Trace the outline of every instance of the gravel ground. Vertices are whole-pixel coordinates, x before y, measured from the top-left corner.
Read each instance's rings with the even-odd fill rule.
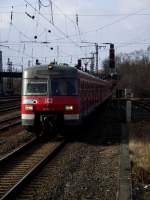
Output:
[[[33,134],[29,133],[28,133],[22,129],[21,125],[19,125],[10,128],[2,132],[0,132],[0,158],[2,157],[16,148],[20,147],[21,146],[28,141],[33,137]],[[20,111],[18,110],[16,111],[12,111],[8,113],[6,112],[0,116],[0,121],[3,120],[7,119],[11,117],[16,116],[20,114]]]
[[[83,126],[79,128],[78,133],[78,137],[75,137],[69,140],[68,144],[64,148],[56,157],[53,161],[50,162],[26,188],[16,199],[42,199],[67,200],[88,199],[93,200],[97,199],[108,200],[116,200],[118,193],[118,184],[120,152],[119,136],[121,132],[121,127],[118,121],[114,120],[116,113],[116,109],[112,110],[112,108],[108,108],[102,112],[99,112],[102,114],[97,113],[91,117],[85,122]],[[70,130],[70,135],[75,131]],[[114,138],[112,140],[112,134],[114,134]],[[107,118],[107,121],[103,120]],[[112,112],[112,115],[109,113]],[[113,122],[112,120],[113,115]]]
[[[27,133],[27,132],[23,130],[21,126],[17,126],[12,128],[7,131],[1,133],[0,136],[0,158],[2,157],[16,148],[17,148],[25,143],[30,140],[33,136],[33,134],[29,133]]]

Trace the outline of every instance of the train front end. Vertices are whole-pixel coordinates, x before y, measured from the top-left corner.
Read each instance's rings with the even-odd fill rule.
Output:
[[[51,134],[57,131],[62,130],[62,126],[74,123],[79,123],[80,119],[80,114],[79,110],[80,110],[78,91],[78,82],[75,69],[69,69],[61,67],[48,65],[49,66],[42,66],[30,68],[24,71],[23,76],[22,102],[21,112],[22,116],[22,124],[27,130],[34,131],[37,135],[44,134]]]

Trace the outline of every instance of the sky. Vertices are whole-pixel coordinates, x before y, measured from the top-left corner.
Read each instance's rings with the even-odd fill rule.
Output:
[[[41,64],[49,63],[54,60],[54,59],[60,63],[67,63],[73,66],[77,63],[77,59],[85,57],[91,57],[91,53],[95,53],[95,48],[94,44],[96,43],[100,46],[104,46],[104,43],[114,43],[116,54],[132,52],[133,50],[147,49],[150,43],[150,0],[91,0],[40,0],[40,5],[38,0],[0,0],[0,48],[3,53],[3,67],[6,68],[8,57],[13,63],[15,68],[19,69],[34,65],[37,58]],[[99,69],[103,59],[108,57],[109,45],[105,45],[106,47],[99,48]]]

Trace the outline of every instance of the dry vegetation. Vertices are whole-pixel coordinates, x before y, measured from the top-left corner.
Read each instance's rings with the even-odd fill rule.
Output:
[[[129,146],[131,162],[132,166],[133,184],[133,189],[134,189],[133,193],[135,193],[135,196],[138,196],[134,199],[143,199],[147,200],[150,199],[150,123],[148,122],[137,122],[139,123],[134,123],[129,125]]]
[[[130,154],[131,160],[133,184],[133,199],[140,200],[150,200],[150,122],[141,122],[129,124],[129,130],[130,134],[129,141]],[[148,47],[146,51],[142,50],[116,56],[116,64],[119,77],[120,80],[117,88],[122,89],[127,88],[132,89],[135,97],[146,98],[150,98],[150,63],[150,47]],[[103,64],[106,73],[109,71],[108,66],[108,60],[105,60]]]
[[[120,81],[118,87],[123,88],[131,88],[134,93],[134,96],[143,98],[150,97],[150,68],[149,47],[147,51],[140,50],[142,51],[135,51],[131,53],[127,54],[120,54],[117,58],[118,72],[120,76]],[[130,133],[129,144],[131,159],[132,169],[133,181],[133,185],[137,187],[138,191],[142,184],[142,187],[149,190],[149,198],[147,199],[150,199],[150,122],[143,122],[145,121],[141,122],[130,124]],[[143,196],[146,193],[144,192]],[[140,198],[143,199],[145,198]]]
[[[117,59],[118,65],[118,71],[120,76],[120,80],[119,87],[124,88],[131,88],[134,93],[135,96],[140,97],[150,97],[150,89],[149,91],[150,85],[150,78],[149,80],[150,74],[150,62],[149,53],[150,52],[141,50],[142,51],[136,51],[129,54],[124,54],[126,55],[121,54]]]
[[[116,56],[116,66],[117,70],[120,80],[118,84],[118,86],[120,89],[129,88],[133,91],[135,96],[140,97],[150,97],[150,78],[149,80],[150,74],[150,55],[149,51],[150,49],[149,47],[147,51],[142,50],[138,51],[136,51],[126,54],[120,54]],[[105,70],[106,74],[110,71],[109,68],[109,62],[106,58],[103,63],[103,67]]]
[[[130,151],[131,159],[134,163],[135,167],[140,168],[141,168],[146,172],[150,172],[150,123],[148,122],[141,122],[139,123],[135,123],[130,125],[130,140],[129,147]],[[146,177],[142,177],[145,175],[143,174],[139,174],[139,180],[142,182],[144,182],[144,178],[149,179],[150,182],[150,177],[146,175]]]

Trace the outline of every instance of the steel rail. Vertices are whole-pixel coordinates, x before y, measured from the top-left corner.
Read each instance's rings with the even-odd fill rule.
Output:
[[[7,99],[20,99],[22,97],[20,96],[0,96],[0,100],[1,100],[4,99],[2,100]]]
[[[6,162],[9,162],[7,161],[13,158],[13,157],[23,152],[24,151],[36,142],[37,142],[37,138],[35,136],[34,138],[26,143],[20,147],[15,149],[11,152],[5,156],[1,158],[0,159],[0,166],[4,165]]]
[[[0,109],[0,113],[7,111],[8,111],[14,110],[20,108],[20,105],[15,105],[17,106],[7,107],[9,108]]]
[[[18,126],[16,125],[21,125],[21,120],[20,119],[15,122],[10,123],[12,124],[5,125],[1,127],[0,126],[0,131],[3,131],[11,127]]]
[[[0,198],[0,200],[9,200],[13,198],[16,194],[18,192],[24,187],[25,187],[25,184],[31,180],[48,162],[54,158],[65,145],[66,143],[66,141],[62,140],[64,141],[57,141],[55,145],[49,150],[47,154],[43,156],[43,158],[39,161],[28,171],[27,172],[24,176],[20,179]],[[12,156],[11,154],[9,158],[7,157],[0,162],[0,165],[3,162],[4,167],[5,165],[11,158],[13,161],[14,157],[14,153]],[[19,153],[22,152],[23,154],[24,150],[21,149]],[[26,145],[24,148],[25,149],[27,149]],[[31,146],[29,143],[28,147],[28,149],[30,145]],[[19,152],[16,152],[16,156],[18,153]],[[35,142],[34,140],[33,142]]]
[[[20,120],[21,116],[19,115],[17,115],[17,116],[6,119],[0,121],[0,131],[3,131],[11,127],[13,127],[17,125],[20,125],[21,123],[21,118]]]
[[[22,100],[15,98],[17,99],[0,99],[0,103],[1,105],[4,104],[8,104],[8,105],[15,102],[20,102]]]
[[[12,120],[17,119],[21,117],[20,113],[19,115],[18,115],[4,119],[0,120],[0,125],[4,123],[8,122]]]
[[[134,101],[133,102],[135,105],[140,107],[148,111],[150,111],[150,103],[146,103]]]

